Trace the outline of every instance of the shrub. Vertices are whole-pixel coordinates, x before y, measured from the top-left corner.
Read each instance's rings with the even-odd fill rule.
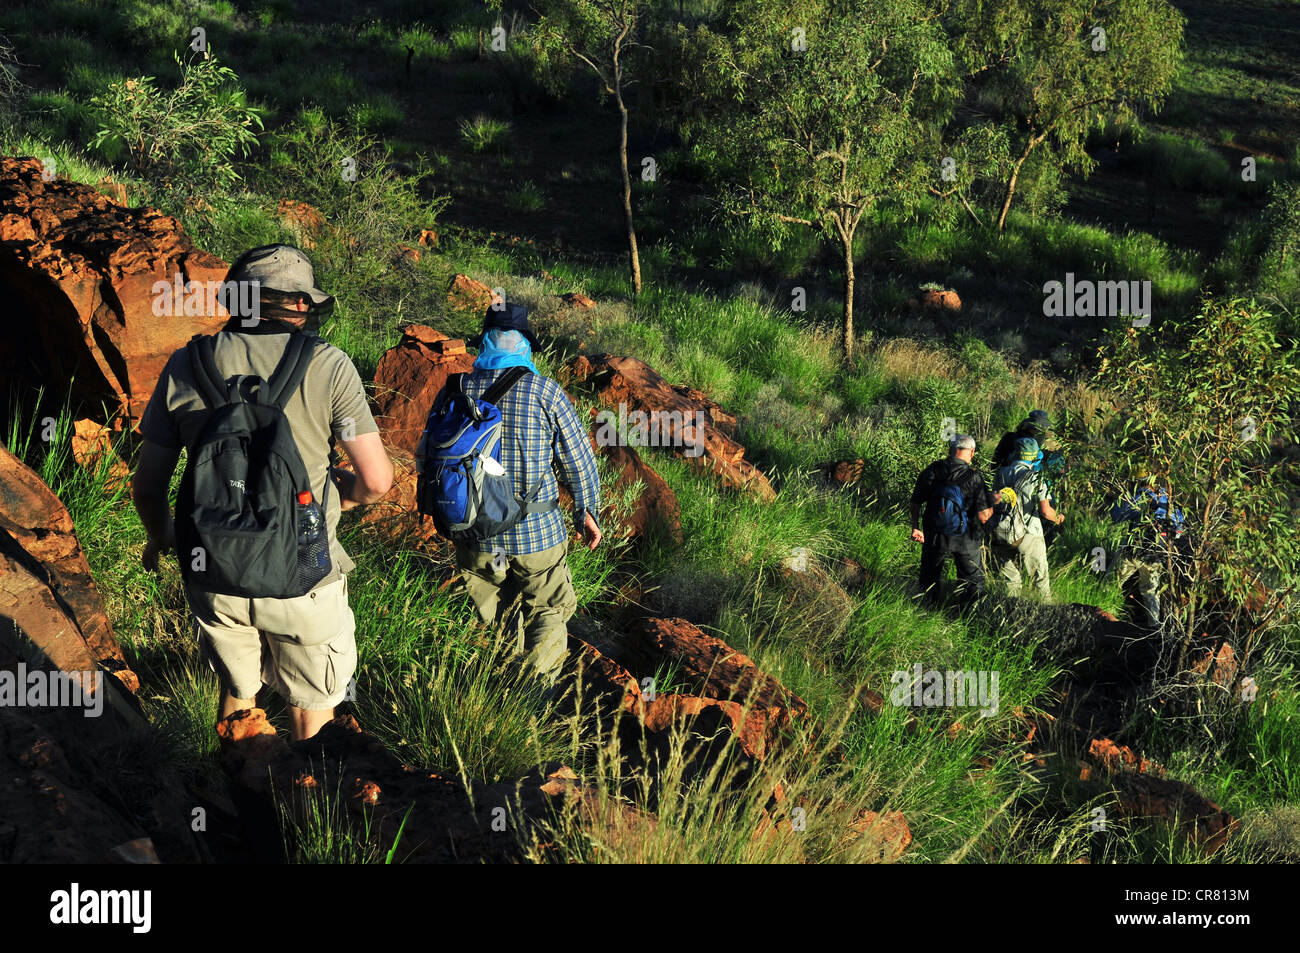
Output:
[[[510,123],[488,117],[482,114],[477,114],[470,119],[459,122],[459,131],[462,140],[470,151],[475,153],[494,152],[504,152],[509,148]]]
[[[263,128],[257,109],[249,105],[232,69],[223,66],[208,52],[200,58],[183,65],[178,53],[173,56],[182,74],[180,86],[169,92],[160,91],[154,84],[154,77],[136,77],[112,84],[105,92],[91,99],[91,105],[103,113],[102,123],[88,147],[100,150],[116,147],[123,149],[136,174],[156,184],[189,188],[218,185],[228,187],[240,178],[233,165],[235,155],[247,155],[258,140],[252,128]]]

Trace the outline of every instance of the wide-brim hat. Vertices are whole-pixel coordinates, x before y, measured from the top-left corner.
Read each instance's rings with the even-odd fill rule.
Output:
[[[489,331],[495,329],[518,330],[534,349],[538,348],[538,341],[531,329],[528,317],[529,311],[525,306],[515,303],[499,301],[488,308],[485,314],[482,332],[470,339],[466,344],[477,349],[481,349],[484,335]]]
[[[305,294],[317,309],[333,304],[333,298],[317,286],[311,261],[299,248],[285,244],[274,244],[254,248],[242,254],[231,266],[225,278],[227,283],[249,281],[255,281],[260,289],[289,294]]]

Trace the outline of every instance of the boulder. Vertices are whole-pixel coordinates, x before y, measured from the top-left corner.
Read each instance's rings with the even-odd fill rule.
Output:
[[[51,399],[60,400],[71,381],[74,401],[105,402],[122,410],[131,421],[139,419],[168,357],[197,333],[212,333],[227,319],[208,290],[224,279],[227,264],[194,246],[176,219],[151,209],[124,208],[91,186],[64,181],[43,182],[38,158],[7,158],[0,160],[0,279],[6,291],[4,332],[0,337],[0,375],[13,390],[43,386]]]
[[[116,453],[113,444],[115,434],[112,428],[93,419],[84,418],[74,421],[74,432],[71,438],[71,448],[75,462],[93,473],[106,461],[108,469],[106,489],[113,493],[124,487],[130,480],[131,469],[127,462]]]
[[[69,739],[67,726],[48,716],[50,712],[0,706],[0,819],[0,864],[61,863],[158,862],[151,845],[141,852],[144,831],[103,790],[102,778],[96,777],[91,766],[78,759],[74,734]],[[74,742],[70,751],[62,738]]]
[[[455,274],[449,283],[447,298],[448,305],[454,310],[468,311],[481,315],[485,313],[494,300],[494,291],[484,284],[463,274]]]
[[[960,312],[962,305],[960,298],[956,292],[951,290],[925,289],[920,292],[916,298],[909,299],[908,306],[914,309],[955,313]]]
[[[597,307],[597,302],[593,299],[579,292],[571,292],[560,295],[561,300],[566,307],[576,310],[589,310]]]
[[[473,357],[468,354],[463,340],[455,340],[427,325],[408,325],[402,329],[402,339],[382,355],[376,370],[372,410],[385,442],[390,447],[413,455],[434,399],[450,375],[472,371]]]
[[[602,485],[602,498],[605,504],[601,516],[603,528],[608,529],[607,520],[614,513],[615,505],[611,498],[626,491],[640,481],[642,490],[625,518],[624,538],[635,541],[644,539],[657,530],[679,545],[683,542],[679,505],[675,494],[667,483],[631,446],[601,445],[593,432],[589,436],[593,451],[597,456],[606,458],[617,475],[613,485]],[[568,488],[559,484],[559,499],[561,510],[567,514],[572,510],[573,498]]]
[[[834,461],[823,464],[818,467],[828,485],[843,488],[856,483],[861,479],[864,469],[864,461],[860,458],[853,460]]]
[[[311,798],[341,790],[352,815],[365,815],[356,833],[376,832],[382,852],[402,829],[396,860],[403,863],[458,863],[517,862],[525,858],[522,844],[545,832],[538,824],[553,819],[555,810],[571,800],[580,806],[590,798],[571,769],[559,763],[542,764],[523,777],[487,784],[404,764],[375,737],[361,730],[352,715],[338,716],[310,740],[291,744],[276,735],[260,709],[235,713],[223,721],[223,738],[228,738],[222,764],[241,786],[265,799],[278,799],[282,810],[300,821],[313,810]]]
[[[891,863],[898,860],[912,841],[912,833],[903,814],[899,812],[878,812],[863,809],[854,818],[841,837],[838,846],[852,852],[856,859],[867,862],[880,863]]]
[[[313,206],[305,202],[283,198],[278,204],[277,215],[282,224],[290,231],[298,245],[304,249],[310,250],[314,248],[319,240],[329,228],[324,216]]]
[[[1239,821],[1189,784],[1169,777],[1165,768],[1106,738],[1091,740],[1088,750],[1089,763],[1080,765],[1080,780],[1105,780],[1113,786],[1117,798],[1116,815],[1121,818],[1163,821],[1174,825],[1207,855],[1217,852],[1240,827]]]
[[[0,634],[14,638],[18,629],[54,666],[69,673],[89,673],[101,668],[112,676],[129,692],[137,691],[140,681],[127,664],[107,617],[104,606],[66,508],[38,475],[0,444]],[[117,701],[119,694],[106,687],[110,701]],[[90,678],[82,676],[87,689],[94,689]]]
[[[566,369],[571,379],[586,383],[605,406],[617,411],[633,430],[637,428],[631,416],[635,411],[643,414],[649,438],[654,445],[668,447],[691,463],[717,475],[726,486],[751,492],[766,502],[775,499],[775,491],[766,477],[751,463],[743,459],[745,448],[732,438],[736,419],[699,391],[691,388],[670,386],[653,368],[633,358],[604,355],[590,357],[583,355],[569,362]]]

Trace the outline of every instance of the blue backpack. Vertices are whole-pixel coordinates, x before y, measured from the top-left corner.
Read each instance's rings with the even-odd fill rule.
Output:
[[[926,511],[926,519],[929,532],[950,536],[964,535],[968,528],[968,517],[963,493],[959,487],[947,482],[932,496]]]
[[[513,478],[499,463],[504,418],[497,402],[529,369],[511,366],[477,401],[469,397],[464,390],[464,374],[452,375],[430,411],[417,456],[419,467],[416,491],[417,511],[432,518],[439,533],[448,539],[483,541],[497,536],[516,525],[528,515],[557,508],[558,501],[536,502],[533,498],[540,489],[541,482],[524,498],[516,497]]]

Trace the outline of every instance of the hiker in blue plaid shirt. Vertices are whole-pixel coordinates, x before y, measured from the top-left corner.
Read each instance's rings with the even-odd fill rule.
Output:
[[[464,378],[464,389],[471,398],[479,399],[508,367],[521,366],[531,369],[497,401],[503,415],[501,464],[513,478],[517,495],[543,501],[558,499],[555,466],[574,499],[574,524],[585,545],[593,551],[603,537],[599,526],[600,488],[596,462],[586,430],[561,385],[537,372],[531,357],[536,340],[529,326],[527,308],[497,299],[486,313],[483,333],[467,343],[479,350],[472,372]],[[547,683],[554,683],[567,653],[567,622],[576,610],[576,596],[567,563],[568,537],[563,513],[557,508],[531,513],[515,526],[475,548],[474,542],[455,542],[457,566],[482,619],[489,624],[504,622],[525,662]],[[516,596],[522,597],[518,611],[510,612]]]

